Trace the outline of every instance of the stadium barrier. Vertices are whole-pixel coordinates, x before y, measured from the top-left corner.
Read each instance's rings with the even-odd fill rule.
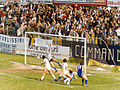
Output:
[[[24,55],[25,51],[25,38],[23,37],[12,37],[5,35],[0,34],[0,52],[11,54],[20,54]],[[53,43],[54,40],[50,40],[46,42],[46,40],[44,39],[38,38],[34,38],[33,40],[33,37],[30,41],[30,38],[27,38],[27,43],[26,41],[27,45],[27,55],[33,56],[37,56],[38,54],[42,54],[42,55],[47,53],[49,49],[48,42],[51,43]],[[64,59],[65,57],[68,61],[69,59],[69,54],[70,52],[69,47],[59,46],[53,45],[52,48],[52,54],[55,58],[60,59]],[[35,42],[34,44],[32,43]],[[40,43],[41,42],[43,43]]]

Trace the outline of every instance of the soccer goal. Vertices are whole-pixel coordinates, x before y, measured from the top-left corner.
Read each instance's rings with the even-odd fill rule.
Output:
[[[41,59],[42,54],[43,55],[47,55],[49,51],[50,52],[52,56],[58,60],[60,60],[64,59],[64,58],[68,60],[70,59],[74,60],[77,59],[78,61],[76,62],[80,62],[79,60],[84,60],[85,73],[86,75],[86,46],[87,48],[86,43],[86,38],[79,37],[67,36],[58,35],[50,34],[46,34],[35,32],[25,32],[25,61],[24,63],[27,64],[31,64],[36,65],[36,63],[38,64]],[[36,59],[38,60],[35,60]]]

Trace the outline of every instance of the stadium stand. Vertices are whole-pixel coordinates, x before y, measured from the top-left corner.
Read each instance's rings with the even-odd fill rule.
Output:
[[[16,2],[10,2],[6,5],[4,5],[3,9],[0,10],[0,33],[5,34],[12,36],[24,36],[24,34],[26,31],[30,32],[34,32],[49,33],[63,35],[67,35],[79,37],[86,37],[88,42],[95,43],[94,39],[97,38],[103,38],[107,43],[109,45],[119,44],[119,40],[120,38],[119,34],[120,20],[120,12],[119,8],[99,7],[90,7],[74,5],[63,5],[45,4],[41,4],[40,2],[36,4],[37,3],[28,2],[28,4],[19,4]]]

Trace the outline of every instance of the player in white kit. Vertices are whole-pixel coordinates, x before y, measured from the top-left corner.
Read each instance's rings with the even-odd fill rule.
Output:
[[[55,62],[60,66],[62,65],[58,62],[60,61],[58,61],[54,58],[52,57],[51,52],[51,45],[50,43],[49,50],[47,56],[48,59],[50,63],[57,73],[57,70],[53,63],[53,60]]]
[[[62,78],[64,78],[64,82],[66,83],[66,81],[68,86],[71,79],[71,76],[69,72],[69,70],[72,70],[68,67],[67,60],[65,59],[63,59],[63,63],[62,66],[63,70],[63,74],[60,74],[60,75],[58,79],[58,81]],[[70,77],[66,79],[65,77]]]
[[[55,80],[56,81],[57,81],[55,76],[54,75],[51,70],[51,66],[47,58],[43,55],[42,57],[43,59],[43,63],[42,61],[41,65],[44,64],[45,64],[45,66],[43,74],[40,80],[43,80],[45,76],[45,75],[47,72],[47,71],[51,74],[49,75],[53,75],[52,76]]]

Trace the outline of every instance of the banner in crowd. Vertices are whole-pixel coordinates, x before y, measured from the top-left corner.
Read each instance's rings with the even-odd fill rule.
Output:
[[[10,2],[14,1],[19,2],[23,1],[21,0],[0,0],[0,3]]]
[[[55,4],[60,4],[65,3],[69,4],[67,3],[72,4],[78,3],[77,4],[83,5],[96,6],[98,5],[107,6],[107,0],[53,0],[54,5]]]
[[[54,0],[54,2],[65,3],[75,3],[76,2],[77,3],[86,2],[86,0]]]
[[[20,3],[25,2],[23,3],[30,1],[35,2],[39,2],[47,4],[52,4],[53,2],[53,0],[0,0],[0,3],[13,2],[15,1]]]
[[[0,0],[0,3],[4,3],[6,1],[4,0]]]
[[[107,3],[108,6],[113,7],[120,7],[120,0],[108,0]]]
[[[118,64],[116,65],[120,65],[120,46],[118,45],[110,45],[108,46],[109,48],[106,47],[106,45],[102,44],[99,45],[95,44],[87,44],[87,55],[86,55],[88,59],[93,59],[103,63],[107,63],[111,65]],[[71,48],[72,52],[72,56],[75,57],[80,58],[84,58],[84,43],[82,42],[66,41],[61,42],[64,44],[62,45],[68,46],[73,48]],[[69,46],[70,45],[72,46]]]
[[[52,4],[53,2],[53,0],[31,0],[34,2],[35,1],[47,4]]]

